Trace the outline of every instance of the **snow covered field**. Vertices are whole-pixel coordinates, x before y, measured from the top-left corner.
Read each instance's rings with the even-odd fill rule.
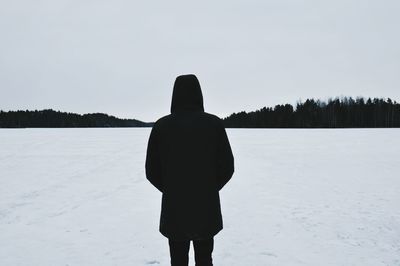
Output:
[[[289,130],[269,129],[227,129],[235,157],[235,175],[221,193],[224,228],[215,238],[214,262],[216,266],[320,265],[359,265],[363,266],[400,265],[400,129]],[[59,265],[169,265],[168,241],[158,231],[161,194],[144,178],[145,150],[150,129],[0,129],[0,265],[54,266]],[[193,249],[191,248],[191,265],[193,265]]]

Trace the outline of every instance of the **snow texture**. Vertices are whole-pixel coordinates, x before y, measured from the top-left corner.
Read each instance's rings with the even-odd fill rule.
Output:
[[[400,129],[337,129],[333,130],[273,129],[227,129],[235,157],[235,175],[220,193],[225,228],[215,237],[214,261],[216,266],[313,265],[358,265],[367,266],[400,265]],[[169,265],[168,241],[158,231],[161,194],[145,179],[144,164],[149,128],[131,129],[2,129],[0,133],[0,265],[38,265],[42,266],[71,265]],[[193,266],[193,247],[189,257]]]

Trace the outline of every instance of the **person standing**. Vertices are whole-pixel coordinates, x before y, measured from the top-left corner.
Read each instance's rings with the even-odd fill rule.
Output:
[[[189,254],[190,242],[193,241],[196,266],[212,266],[212,254],[214,246],[214,236],[223,229],[219,192],[231,178],[234,172],[234,159],[231,147],[222,120],[218,117],[204,111],[202,91],[197,77],[193,74],[177,76],[173,89],[171,108],[171,113],[157,120],[152,127],[148,142],[145,166],[146,177],[162,194],[161,212],[159,230],[168,240],[172,266],[187,266],[189,261]]]

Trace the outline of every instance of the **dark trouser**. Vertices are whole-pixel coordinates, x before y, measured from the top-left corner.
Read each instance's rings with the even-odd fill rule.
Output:
[[[171,261],[171,266],[188,266],[189,261],[189,257],[190,241],[174,241],[169,238],[169,242]],[[214,241],[213,243],[213,238],[206,240],[194,240],[193,242],[195,257],[196,266],[212,266],[212,255],[213,247]]]

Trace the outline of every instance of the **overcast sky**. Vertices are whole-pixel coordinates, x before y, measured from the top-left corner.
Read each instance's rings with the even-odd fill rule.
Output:
[[[292,104],[310,97],[326,99],[330,96],[354,96],[389,97],[400,102],[400,1],[365,1],[337,0],[333,1],[241,0],[164,1],[82,0],[0,0],[0,109],[4,110],[49,108],[77,113],[104,112],[121,117],[152,121],[169,113],[173,83],[178,74],[196,73],[202,86],[206,111],[224,117],[233,112],[244,110],[248,111],[287,102]]]

